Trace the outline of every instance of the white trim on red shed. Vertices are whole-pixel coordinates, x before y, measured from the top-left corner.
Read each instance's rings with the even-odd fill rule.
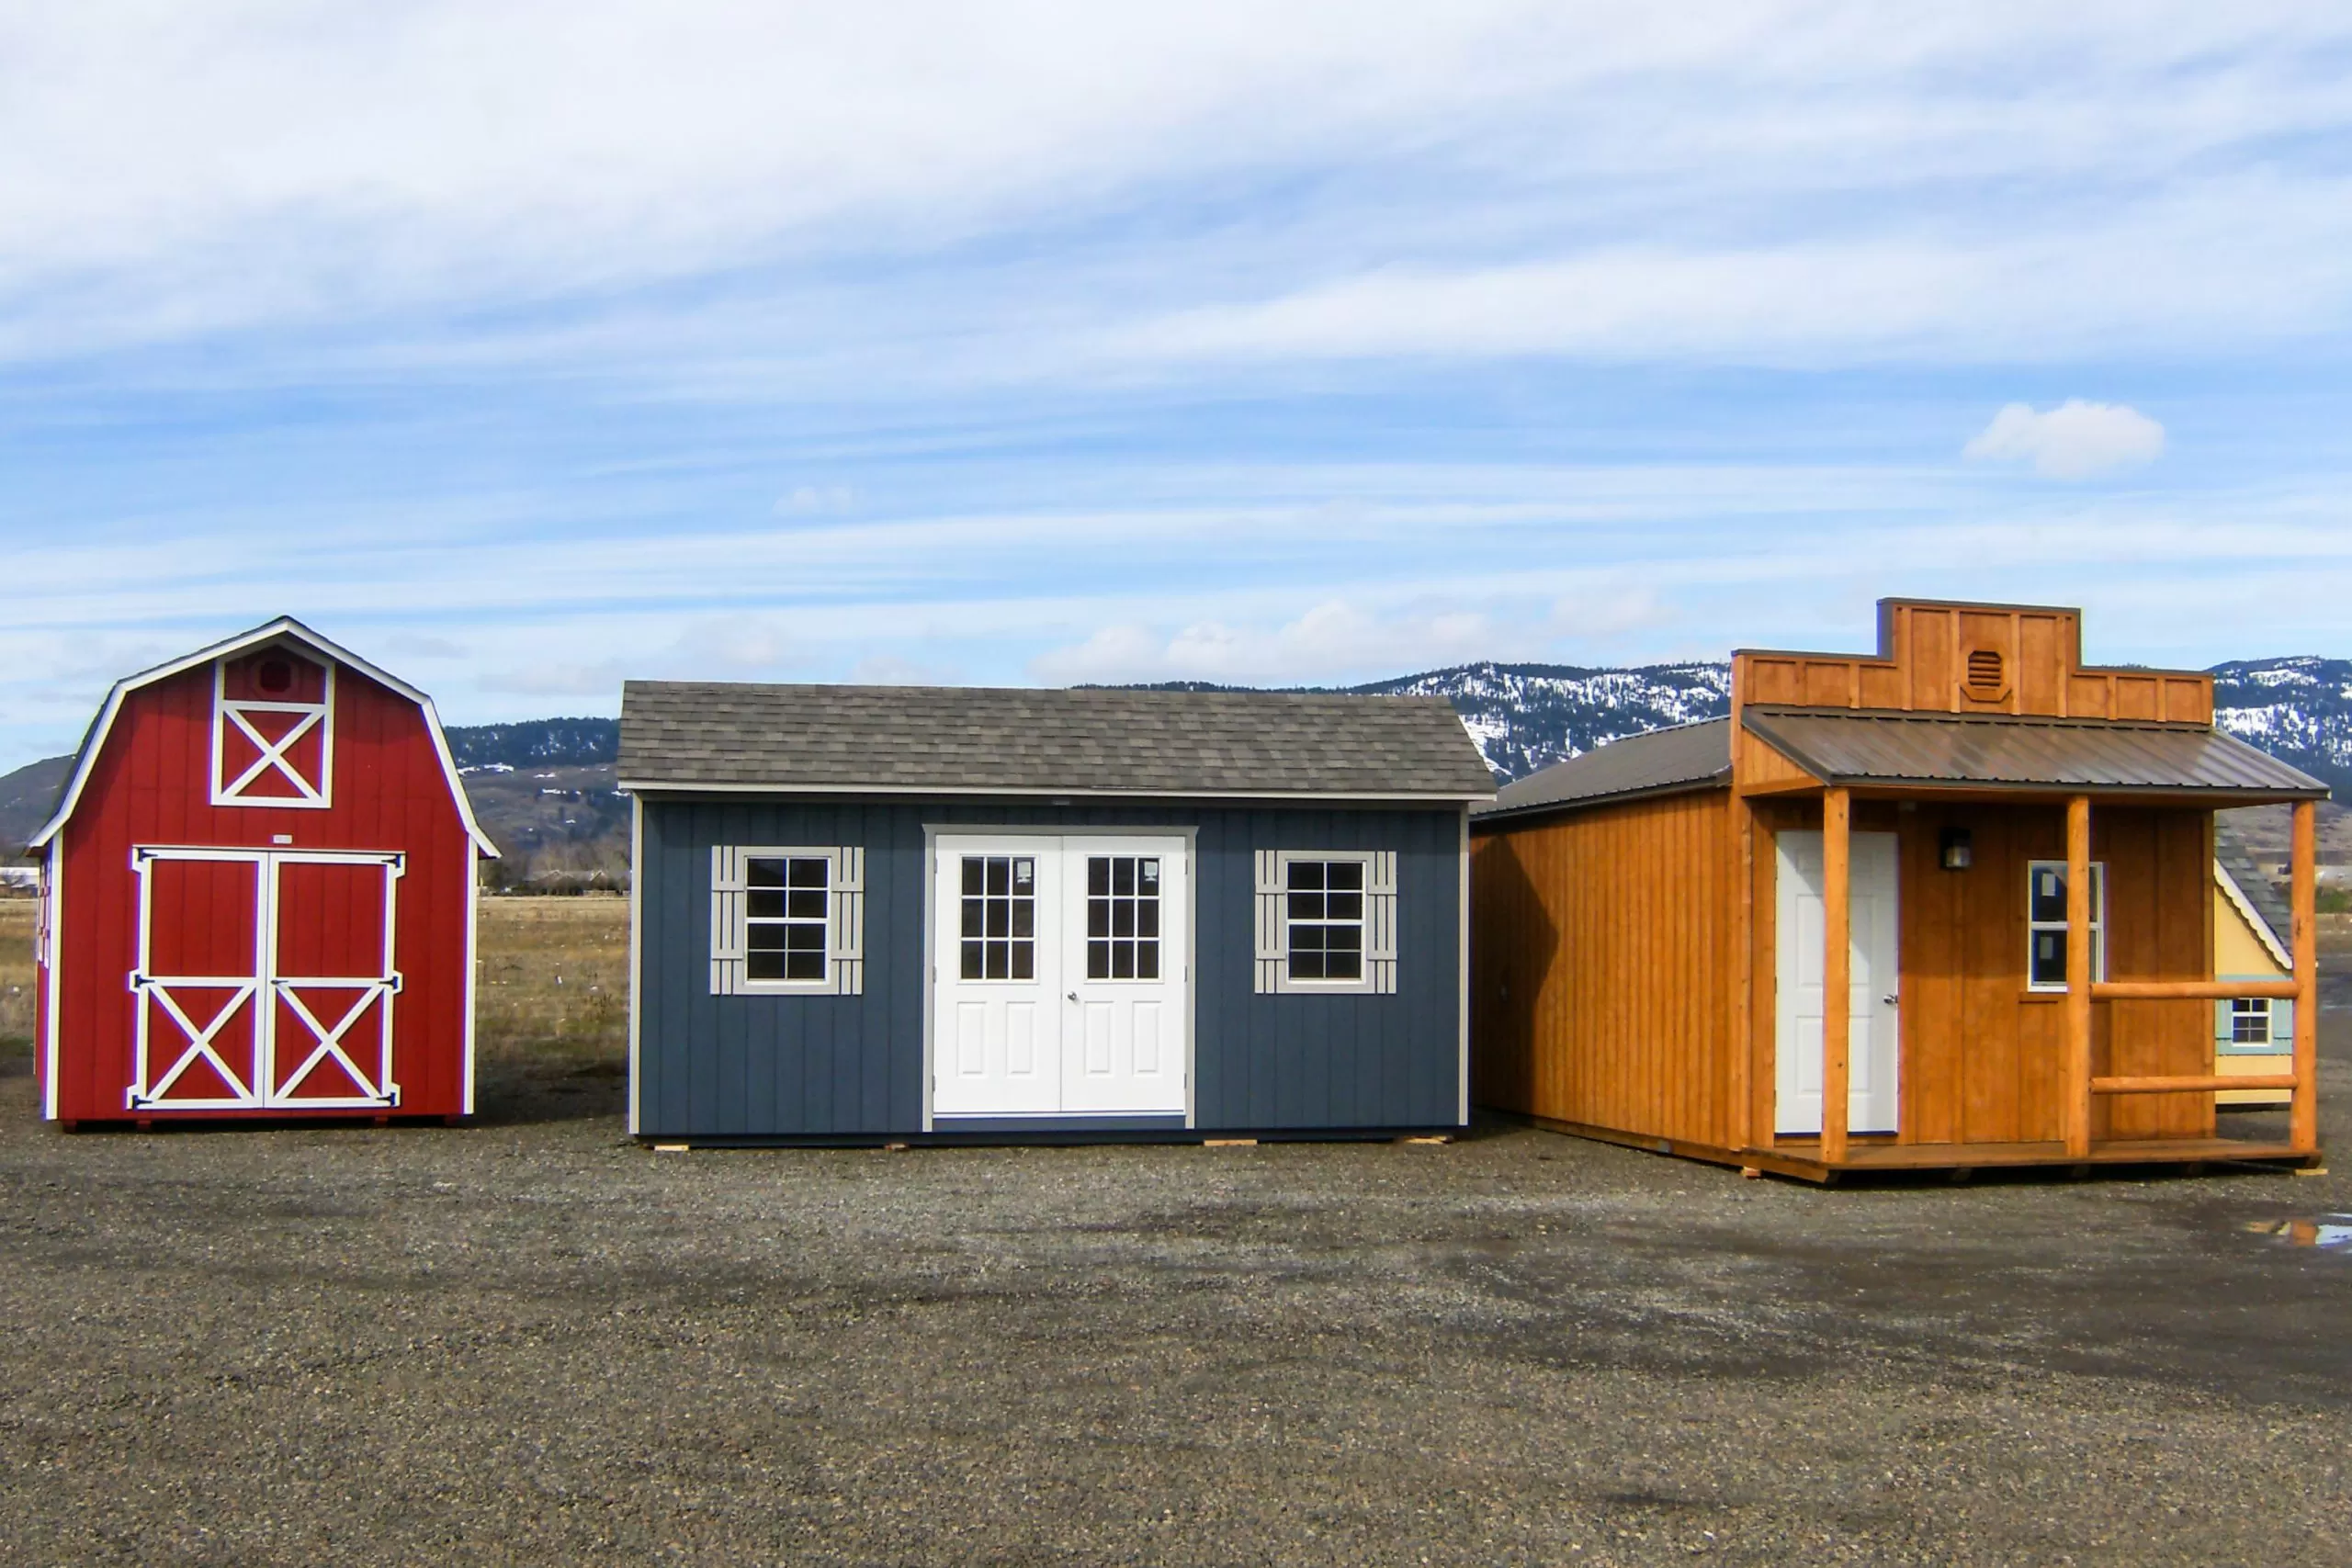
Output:
[[[419,706],[462,822],[481,858],[499,859],[499,851],[476,820],[432,699],[426,694],[340,647],[291,617],[283,617],[116,682],[110,690],[54,814],[28,841],[28,850],[47,846],[71,818],[124,702],[134,692],[195,668],[281,638],[297,642],[369,678]]]

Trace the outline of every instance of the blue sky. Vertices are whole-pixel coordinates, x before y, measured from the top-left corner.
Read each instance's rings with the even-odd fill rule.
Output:
[[[69,747],[111,677],[286,612],[433,690],[453,722],[615,709],[622,676],[1022,682],[1194,677],[1250,682],[1351,682],[1482,657],[1610,663],[1719,654],[1734,645],[1861,647],[1881,593],[2083,603],[2093,658],[2184,662],[2351,648],[2352,11],[2306,5],[1975,5],[1892,25],[1883,6],[1773,3],[1598,8],[1560,3],[748,6],[492,0],[386,6],[88,2],[0,17],[0,768]]]

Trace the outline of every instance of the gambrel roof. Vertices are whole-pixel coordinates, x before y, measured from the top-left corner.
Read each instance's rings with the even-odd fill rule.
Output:
[[[465,829],[483,857],[499,858],[495,844],[478,825],[432,700],[426,694],[344,649],[289,616],[280,618],[116,682],[86,733],[52,815],[27,844],[28,851],[42,848],[62,829],[78,806],[84,788],[125,701],[136,691],[208,663],[275,642],[294,643],[363,675],[418,705]]]
[[[1442,698],[1219,691],[966,688],[628,682],[624,688],[618,775],[628,790],[1327,798],[1330,799],[1481,801],[1494,795],[1493,776],[1453,710]]]

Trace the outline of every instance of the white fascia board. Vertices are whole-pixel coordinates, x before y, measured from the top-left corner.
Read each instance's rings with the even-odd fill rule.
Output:
[[[2222,863],[2217,860],[2214,863],[2215,881],[2245,921],[2283,974],[2291,975],[2294,967],[2291,958],[2279,938]]]
[[[453,797],[468,833],[481,857],[498,859],[499,852],[476,821],[432,699],[424,692],[334,643],[288,615],[119,681],[111,688],[55,814],[28,841],[28,849],[42,848],[71,817],[125,699],[133,692],[199,666],[277,640],[295,641],[364,675],[420,706]]]
[[[1148,801],[1257,801],[1286,804],[1346,803],[1458,806],[1494,799],[1493,794],[1385,792],[1381,793],[1171,790],[1106,790],[965,785],[788,784],[723,783],[650,783],[621,779],[616,787],[634,795],[739,794],[852,797],[871,796],[1018,798]]]

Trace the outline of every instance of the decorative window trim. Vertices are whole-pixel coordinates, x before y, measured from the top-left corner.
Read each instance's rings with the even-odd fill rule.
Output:
[[[712,847],[711,894],[710,989],[712,995],[863,995],[864,850],[859,846],[755,846],[717,845]],[[748,975],[749,931],[748,863],[761,859],[821,859],[828,863],[826,971],[820,978],[802,980],[754,979]]]
[[[2215,1001],[2215,1045],[2217,1055],[2280,1055],[2291,1053],[2295,1003],[2292,998],[2223,998]],[[2258,1015],[2267,1018],[2267,1037],[2259,1041],[2241,1041],[2236,1034],[2239,1018]],[[2239,1014],[2240,1007],[2248,1010]]]
[[[2031,917],[2035,878],[2042,872],[2052,868],[2064,874],[2069,865],[2064,860],[2032,860],[2028,862],[2026,961],[2027,990],[2035,993],[2064,993],[2068,987],[2063,980],[2055,982],[2037,981],[2033,978],[2034,938],[2042,931],[2064,931],[2069,929],[2067,919],[2036,920]],[[2091,982],[2104,982],[2108,976],[2106,928],[2107,867],[2104,862],[2094,861],[2090,863],[2092,892],[2089,931],[2091,941]]]
[[[1255,853],[1256,953],[1254,991],[1258,994],[1321,995],[1395,994],[1396,987],[1396,855],[1395,851],[1260,851]],[[1290,973],[1286,898],[1289,866],[1298,863],[1353,862],[1364,865],[1364,938],[1363,975],[1355,980],[1294,979]]]
[[[209,802],[212,806],[295,809],[326,809],[332,807],[336,661],[287,649],[282,643],[247,650],[214,660],[210,746]],[[226,671],[232,659],[242,661],[265,656],[276,649],[323,671],[321,700],[315,703],[227,698]],[[314,729],[320,737],[319,777],[315,786],[285,759],[287,751]],[[233,728],[260,753],[235,779],[224,778],[224,739]],[[265,739],[243,716],[254,713],[305,715],[276,743]],[[243,793],[254,784],[272,776],[289,782],[299,794],[282,796],[253,795]]]

